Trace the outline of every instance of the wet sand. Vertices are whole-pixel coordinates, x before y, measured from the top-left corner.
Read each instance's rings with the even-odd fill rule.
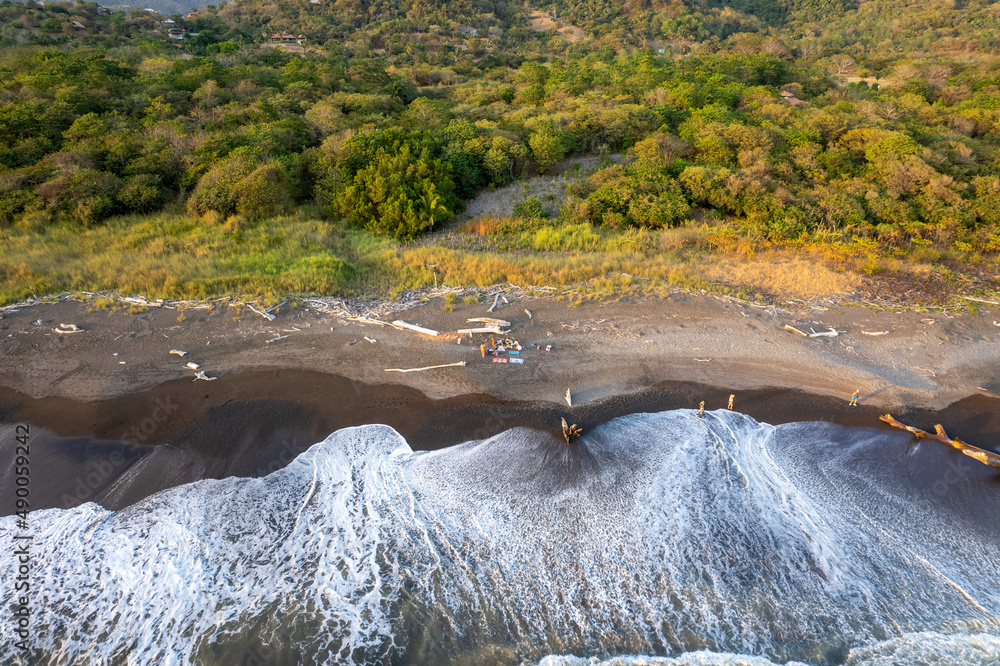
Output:
[[[549,402],[515,402],[481,394],[434,400],[407,386],[369,385],[322,373],[279,370],[232,375],[187,392],[188,379],[160,384],[149,391],[98,402],[78,402],[62,398],[33,398],[0,388],[0,415],[6,423],[27,423],[32,426],[33,464],[44,472],[33,477],[32,496],[35,509],[71,507],[91,500],[117,510],[166,488],[203,479],[262,476],[288,464],[297,455],[340,428],[377,423],[389,424],[403,435],[414,450],[435,450],[467,441],[483,439],[517,426],[545,431],[558,441],[560,417],[587,430],[624,414],[691,408],[703,399],[718,406],[728,401],[729,389],[685,382],[668,382],[649,389],[592,402],[574,408]],[[734,408],[762,422],[774,424],[822,420],[840,425],[892,429],[878,421],[879,410],[871,406],[851,407],[845,402],[792,389],[741,390]],[[941,412],[917,408],[896,414],[907,423],[929,428],[938,423],[974,444],[987,447],[1000,438],[1000,400],[974,395]],[[0,452],[13,454],[12,426],[0,426]]]
[[[857,308],[768,309],[724,300],[679,294],[670,299],[570,305],[550,299],[515,302],[487,315],[487,305],[457,303],[450,312],[439,299],[397,317],[442,331],[438,338],[353,322],[307,309],[280,311],[275,322],[225,308],[187,311],[180,322],[177,310],[155,309],[140,315],[96,311],[72,302],[8,311],[0,322],[0,455],[12,462],[13,423],[32,425],[33,508],[70,507],[89,500],[118,509],[160,490],[199,479],[266,475],[339,428],[383,422],[399,430],[414,449],[433,449],[490,436],[519,425],[544,430],[557,437],[560,416],[587,429],[624,414],[696,407],[704,399],[707,409],[724,408],[731,392],[736,394],[735,408],[767,424],[820,420],[849,426],[882,427],[877,415],[890,411],[903,421],[926,429],[941,422],[952,435],[991,450],[1000,437],[994,370],[1000,365],[1000,329],[992,324],[992,313],[960,315],[878,312]],[[507,318],[523,347],[523,367],[480,359],[478,342],[450,334],[477,315]],[[465,360],[468,366],[415,373],[385,373],[383,368],[433,365]],[[786,323],[803,330],[841,330],[836,338],[806,338],[782,329]],[[195,360],[216,382],[193,381],[186,361]],[[53,333],[54,324],[73,322],[86,331],[72,336]],[[862,406],[850,408],[846,401],[854,388],[862,388]],[[4,462],[0,486],[9,487],[14,467]],[[573,391],[574,408],[562,401],[567,387]],[[169,355],[170,348],[188,351],[184,359]]]

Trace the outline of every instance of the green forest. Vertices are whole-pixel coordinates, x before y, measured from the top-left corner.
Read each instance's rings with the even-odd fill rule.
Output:
[[[1000,271],[1000,3],[879,0],[747,0],[729,5],[706,0],[561,0],[534,5],[470,0],[400,2],[396,0],[239,0],[168,16],[145,10],[110,11],[93,3],[15,3],[2,1],[0,14],[0,304],[56,292],[112,290],[156,298],[203,298],[224,293],[269,298],[293,292],[382,297],[419,286],[508,283],[576,288],[579,297],[613,297],[680,286],[760,299],[819,297],[846,291],[902,302],[943,302],[961,293],[994,293]],[[480,212],[488,197],[502,212]]]

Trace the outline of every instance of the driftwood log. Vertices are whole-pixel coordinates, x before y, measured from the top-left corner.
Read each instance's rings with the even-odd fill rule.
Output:
[[[569,426],[564,418],[561,419],[562,427],[562,432],[567,445],[571,444],[571,438],[580,436],[582,433],[582,429],[575,424]]]
[[[392,321],[392,325],[397,328],[402,328],[426,335],[434,336],[438,336],[439,332],[435,330],[422,327],[400,320]]]
[[[498,292],[495,296],[493,303],[489,309],[488,308],[488,312],[492,313],[499,303],[500,295]]]
[[[810,335],[803,331],[790,325],[785,325],[782,329],[797,333],[803,337],[807,337]]]
[[[483,323],[491,325],[498,327],[507,327],[512,326],[510,322],[501,319],[493,318],[471,318],[467,319],[467,323]]]
[[[504,335],[510,332],[509,330],[505,331],[497,326],[487,326],[485,327],[463,329],[459,329],[455,332],[460,335],[469,335],[470,337],[474,334],[489,334]]]
[[[936,424],[935,429],[936,433],[932,434],[917,428],[903,424],[887,413],[880,417],[882,421],[894,427],[906,430],[918,438],[924,438],[936,441],[956,448],[962,453],[979,461],[984,464],[1000,468],[1000,455],[982,449],[968,444],[960,439],[948,437],[942,425]]]
[[[466,360],[454,363],[416,368],[400,369],[385,369],[384,372],[397,372],[401,373],[418,372],[435,369],[454,367],[463,367],[467,364]]]

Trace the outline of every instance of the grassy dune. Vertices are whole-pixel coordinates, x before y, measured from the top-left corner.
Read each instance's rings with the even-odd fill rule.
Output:
[[[0,236],[0,302],[8,303],[30,296],[32,289],[39,294],[73,291],[115,290],[157,298],[204,298],[218,294],[268,295],[287,292],[314,291],[338,294],[352,289],[360,280],[358,269],[334,251],[332,226],[324,222],[302,218],[280,218],[250,225],[237,220],[198,219],[181,215],[159,214],[150,216],[116,218],[97,228],[58,226],[38,231],[11,229]]]
[[[701,288],[751,298],[758,294],[782,297],[808,298],[850,291],[859,279],[849,271],[836,271],[796,253],[773,251],[748,257],[746,252],[718,251],[716,228],[698,224],[664,231],[603,229],[586,224],[514,221],[509,218],[481,218],[452,231],[432,235],[415,244],[405,244],[326,222],[303,214],[250,223],[235,217],[224,219],[211,215],[201,218],[165,213],[146,216],[116,218],[98,227],[11,228],[0,239],[0,303],[10,303],[38,294],[109,290],[155,298],[204,298],[226,294],[269,299],[290,293],[384,297],[409,289],[432,285],[481,286],[507,282],[575,290],[575,298],[612,298],[624,294],[661,294],[671,287]]]

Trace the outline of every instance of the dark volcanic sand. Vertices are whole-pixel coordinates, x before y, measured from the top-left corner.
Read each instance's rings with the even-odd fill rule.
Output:
[[[28,423],[32,429],[32,509],[72,507],[89,500],[117,510],[163,489],[202,479],[264,475],[289,463],[294,457],[340,428],[375,423],[389,424],[403,435],[414,450],[436,449],[490,436],[518,426],[547,431],[558,438],[560,416],[586,430],[621,415],[696,407],[704,399],[708,410],[726,406],[730,390],[687,382],[667,382],[637,393],[615,396],[574,408],[550,402],[513,402],[478,393],[433,401],[415,388],[397,385],[369,385],[322,373],[294,370],[270,370],[227,375],[214,382],[169,381],[147,391],[98,402],[80,402],[58,397],[33,398],[0,386],[0,450],[11,463],[3,471],[3,486],[13,481],[13,428],[2,424]],[[735,408],[762,422],[826,421],[841,425],[883,428],[877,407],[849,407],[846,402],[790,389],[737,390]],[[951,435],[992,450],[1000,434],[999,399],[973,395],[939,412],[915,409],[894,414],[904,422],[928,429],[941,422]],[[0,509],[3,516],[14,512],[6,503]]]

